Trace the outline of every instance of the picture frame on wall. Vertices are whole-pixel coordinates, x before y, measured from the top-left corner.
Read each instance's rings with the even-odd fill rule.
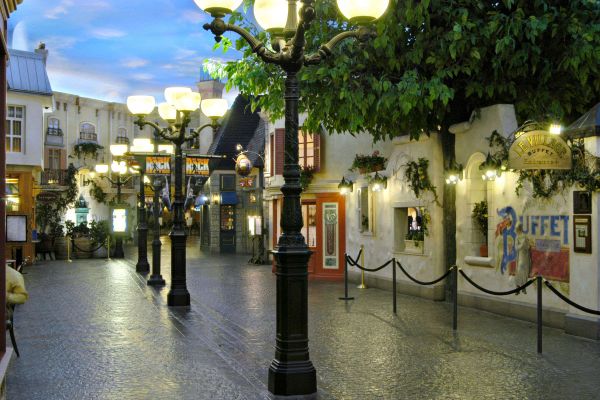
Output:
[[[592,252],[592,240],[591,217],[590,215],[574,215],[573,222],[574,244],[574,252],[578,253],[591,254]]]
[[[27,243],[27,215],[6,215],[6,243]]]

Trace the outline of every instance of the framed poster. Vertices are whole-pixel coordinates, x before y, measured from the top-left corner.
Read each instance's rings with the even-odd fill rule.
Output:
[[[592,254],[592,240],[591,219],[591,215],[574,215],[573,222],[574,226],[573,230],[574,234],[574,251],[579,253]]]
[[[6,242],[13,242],[22,243],[27,242],[27,215],[6,215]]]
[[[112,225],[114,233],[123,233],[128,232],[127,219],[128,215],[127,214],[127,208],[114,208],[112,216]]]

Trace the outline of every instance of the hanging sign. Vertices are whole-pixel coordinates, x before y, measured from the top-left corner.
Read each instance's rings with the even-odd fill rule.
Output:
[[[252,188],[254,185],[254,178],[250,177],[246,177],[244,178],[240,178],[240,179],[239,183],[241,187],[248,188]]]
[[[515,140],[511,146],[509,152],[509,168],[516,170],[528,170],[571,169],[572,165],[571,150],[566,141],[559,136],[543,130],[531,130],[533,131],[520,132],[515,136]]]
[[[146,175],[170,175],[171,173],[170,163],[171,157],[169,156],[146,156]]]
[[[186,176],[210,176],[209,167],[209,158],[186,156]]]

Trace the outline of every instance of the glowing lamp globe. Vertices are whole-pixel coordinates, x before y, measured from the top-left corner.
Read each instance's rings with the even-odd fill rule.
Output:
[[[200,107],[201,97],[200,93],[196,92],[189,92],[182,96],[177,98],[173,104],[178,111],[185,112],[191,112],[196,110]]]
[[[155,100],[153,96],[129,96],[127,99],[127,106],[130,112],[134,115],[148,115],[154,110],[155,106]]]
[[[170,87],[165,89],[164,95],[166,102],[174,106],[177,104],[174,104],[178,101],[188,93],[190,93],[193,91],[187,87]]]
[[[265,30],[269,32],[279,32],[283,31],[287,23],[289,6],[287,1],[277,0],[256,0],[254,7],[254,15],[259,25]]]
[[[159,144],[158,147],[158,151],[159,153],[174,154],[174,146],[171,144]]]
[[[204,114],[205,115],[210,118],[214,118],[218,119],[224,116],[228,109],[228,105],[227,100],[223,99],[204,99],[201,103],[201,109]]]
[[[238,8],[242,4],[243,0],[193,0],[199,8],[209,13],[214,17],[222,17],[230,13]]]
[[[113,156],[115,156],[119,157],[124,155],[126,154],[128,150],[128,146],[125,144],[113,144],[111,145],[110,146],[110,151]]]
[[[109,168],[110,167],[106,164],[99,164],[95,166],[95,172],[99,174],[105,174],[108,172]]]
[[[159,114],[163,120],[170,122],[171,121],[175,121],[177,117],[177,109],[172,105],[168,103],[164,102],[165,103],[160,103],[158,106],[158,110]]]
[[[247,176],[251,173],[252,169],[252,164],[251,162],[245,154],[240,154],[237,159],[236,161],[235,168],[237,174],[243,177]]]
[[[130,147],[130,152],[135,153],[152,153],[154,149],[154,147],[151,140],[147,138],[136,138],[133,140],[133,144],[131,148]]]
[[[385,13],[389,5],[389,0],[371,0],[367,1],[363,0],[337,0],[337,2],[340,12],[350,21],[354,23],[361,24],[370,23],[379,18]]]

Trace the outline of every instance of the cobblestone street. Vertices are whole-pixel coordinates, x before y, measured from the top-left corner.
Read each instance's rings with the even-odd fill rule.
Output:
[[[13,359],[8,376],[8,399],[267,399],[267,369],[273,355],[275,312],[275,279],[269,266],[246,266],[247,256],[223,256],[202,254],[194,244],[188,247],[188,286],[192,299],[191,309],[168,310],[166,306],[167,288],[157,290],[146,286],[144,277],[136,274],[133,261],[80,260],[70,264],[60,261],[46,261],[27,268],[25,277],[31,298],[25,305],[17,307],[15,318],[17,342],[22,357]],[[466,308],[460,308],[458,334],[451,330],[451,304],[399,295],[397,317],[391,311],[391,292],[373,289],[360,292],[352,286],[351,293],[357,299],[347,304],[337,299],[344,291],[341,283],[311,281],[309,296],[309,331],[311,358],[317,369],[320,399],[600,399],[600,343],[567,335],[556,329],[544,328],[544,355],[536,354],[536,325]],[[169,244],[163,246],[163,275],[169,283]],[[129,248],[126,255],[134,259],[135,249]]]

